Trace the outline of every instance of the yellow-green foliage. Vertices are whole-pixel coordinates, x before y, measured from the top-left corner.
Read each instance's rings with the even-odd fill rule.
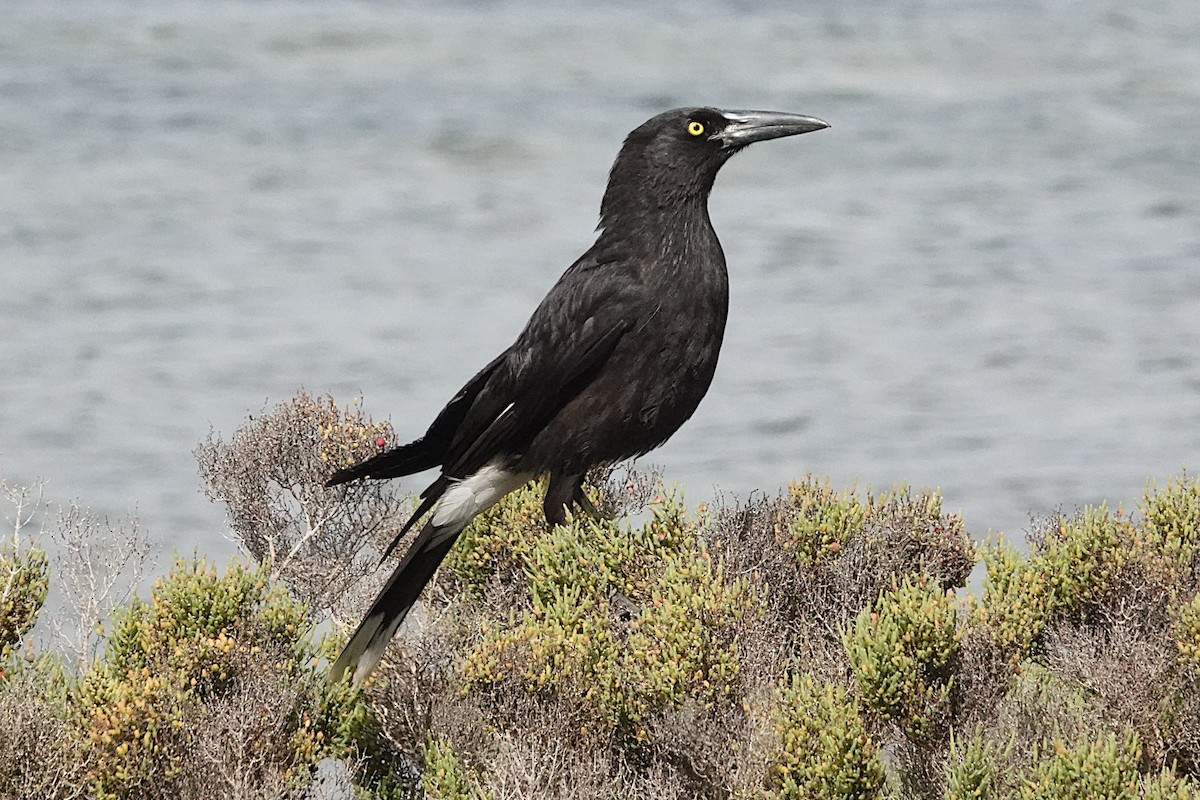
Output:
[[[1197,594],[1189,601],[1178,607],[1175,612],[1176,620],[1174,631],[1176,644],[1181,657],[1187,661],[1195,668],[1200,669],[1200,594]]]
[[[802,570],[827,579],[853,608],[847,609],[854,614],[888,585],[906,574],[925,573],[944,586],[961,586],[978,560],[978,553],[958,514],[943,513],[941,493],[926,488],[916,492],[901,484],[877,495],[868,492],[864,501],[853,487],[841,493],[811,475],[792,483],[774,531],[775,541],[793,554]],[[847,556],[855,561],[853,568],[858,577],[857,586],[837,582],[838,563]]]
[[[1033,559],[1035,565],[1045,577],[1050,593],[1050,606],[1053,613],[1077,613],[1085,606],[1094,602],[1108,589],[1117,570],[1129,555],[1135,529],[1128,517],[1110,512],[1105,504],[1098,507],[1086,507],[1081,514],[1072,519],[1062,518],[1057,528],[1048,534]]]
[[[962,638],[957,623],[957,604],[954,597],[923,578],[913,580],[906,577],[898,586],[880,596],[874,606],[860,613],[853,628],[844,634],[843,640],[863,703],[883,719],[898,721],[909,735],[918,737],[929,734],[935,720],[945,709],[952,680],[948,668]]]
[[[33,626],[46,597],[48,582],[47,558],[45,552],[36,547],[20,548],[16,542],[5,542],[0,548],[0,663],[6,660],[19,641]]]
[[[424,766],[421,778],[421,787],[427,800],[486,800],[492,796],[461,762],[450,743],[444,739],[431,737],[423,749]]]
[[[807,675],[793,675],[789,684],[781,688],[775,728],[781,750],[768,771],[768,787],[779,800],[809,800],[813,798],[853,798],[867,800],[881,797],[885,783],[885,772],[879,757],[878,744],[868,733],[854,701],[842,687],[820,682]]]
[[[1158,775],[1144,779],[1143,794],[1143,800],[1194,800],[1200,796],[1200,787],[1192,780],[1185,776],[1178,775],[1170,769],[1164,769]]]
[[[737,622],[757,610],[757,602],[744,581],[726,581],[721,564],[704,548],[696,522],[688,519],[679,500],[669,498],[655,508],[651,522],[637,528],[605,521],[579,520],[540,536],[522,555],[532,609],[490,628],[459,668],[469,687],[516,683],[529,693],[556,693],[566,701],[581,700],[604,731],[616,728],[642,735],[636,723],[653,710],[674,706],[688,698],[708,703],[728,693],[739,669],[737,644],[733,640]]]
[[[983,602],[974,607],[974,620],[987,627],[996,643],[1018,661],[1028,656],[1047,625],[1054,618],[1077,617],[1100,600],[1110,588],[1117,572],[1134,552],[1137,530],[1129,518],[1102,506],[1085,508],[1076,518],[1061,518],[1027,560],[1000,541],[983,550],[987,571]]]
[[[1003,751],[992,742],[983,737],[978,728],[965,743],[952,732],[949,739],[949,755],[945,769],[946,787],[943,796],[945,800],[988,800],[999,795],[997,788],[997,762],[1000,757],[1007,759],[1008,751]]]
[[[1119,738],[1113,734],[1069,748],[1058,742],[1053,742],[1048,753],[1035,764],[1032,775],[1022,786],[1020,793],[1021,800],[1077,800],[1082,797],[1091,800],[1135,800],[1138,796],[1138,765],[1142,749],[1136,735],[1129,733]]]
[[[154,583],[149,602],[137,602],[119,611],[102,660],[94,664],[82,678],[72,697],[83,735],[92,755],[91,792],[95,797],[119,797],[139,781],[171,776],[179,767],[179,733],[200,703],[211,702],[248,671],[275,675],[278,681],[308,688],[293,708],[273,709],[277,713],[290,716],[290,771],[304,769],[326,755],[347,753],[366,718],[356,695],[344,686],[328,687],[315,669],[318,647],[310,638],[303,607],[291,600],[282,589],[269,587],[263,569],[233,565],[220,574],[201,561],[178,562],[167,577]]]
[[[282,661],[284,673],[307,691],[301,695],[296,722],[289,744],[294,756],[297,774],[329,756],[361,755],[375,748],[369,738],[374,732],[374,722],[360,692],[344,681],[331,684],[325,679],[327,675],[316,669],[317,657],[303,644],[294,662]],[[370,782],[382,777],[386,782],[388,775],[365,774],[361,776]],[[321,647],[327,659],[334,657],[324,642]],[[296,672],[302,673],[299,681],[290,676]]]
[[[1162,491],[1156,491],[1152,486],[1147,488],[1141,508],[1146,541],[1152,547],[1161,553],[1176,569],[1191,567],[1200,541],[1200,478],[1188,478],[1184,476],[1169,482]]]
[[[827,481],[822,482],[810,474],[803,480],[791,482],[788,489],[790,509],[793,514],[790,525],[791,544],[801,564],[811,564],[830,554],[837,553],[861,528],[869,513],[869,506],[859,501],[853,487],[839,494]]]
[[[269,588],[263,569],[232,565],[221,574],[202,561],[177,561],[167,576],[154,582],[149,603],[135,602],[127,609],[119,611],[106,650],[106,669],[113,674],[167,660],[165,666],[188,677],[190,685],[207,691],[229,677],[232,653],[239,645],[238,630],[253,621],[276,642],[295,645],[306,623],[303,608],[289,599],[282,588]],[[266,643],[256,640],[254,647]]]
[[[498,572],[520,573],[530,558],[530,552],[540,537],[546,533],[546,524],[542,504],[545,488],[545,480],[536,480],[512,493],[484,513],[476,517],[460,536],[458,543],[447,556],[444,567],[471,591],[481,591],[488,579]]]
[[[986,569],[983,600],[973,607],[973,621],[986,627],[993,639],[1002,650],[1014,653],[1014,658],[1018,661],[1029,653],[1048,620],[1051,609],[1051,595],[1046,577],[1037,567],[1001,539],[983,549],[983,558]]]

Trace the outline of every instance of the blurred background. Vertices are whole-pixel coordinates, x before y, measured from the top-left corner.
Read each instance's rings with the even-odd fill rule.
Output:
[[[722,171],[710,207],[731,268],[732,310],[718,377],[696,417],[662,449],[642,459],[685,487],[688,502],[775,493],[810,469],[839,486],[938,485],[977,538],[997,529],[1019,540],[1033,516],[1109,499],[1134,504],[1146,485],[1200,462],[1200,10],[1194,0],[1017,0],[1013,2],[625,3],[537,1],[439,5],[331,2],[0,2],[0,434],[0,474],[13,484],[44,478],[55,503],[77,499],[103,516],[136,513],[161,552],[230,554],[221,508],[203,497],[191,450],[213,429],[223,433],[302,387],[352,400],[414,438],[472,373],[509,344],[558,274],[589,246],[608,169],[627,131],[662,109],[692,104],[789,110],[826,118],[832,130],[750,148]]]

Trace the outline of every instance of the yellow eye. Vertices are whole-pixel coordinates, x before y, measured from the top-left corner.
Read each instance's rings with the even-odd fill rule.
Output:
[[[687,126],[687,132],[693,136],[701,136],[705,131],[705,127],[701,122],[695,121],[690,121]]]

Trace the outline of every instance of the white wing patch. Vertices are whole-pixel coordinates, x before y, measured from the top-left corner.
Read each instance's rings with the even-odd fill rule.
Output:
[[[434,512],[432,523],[436,528],[447,528],[456,533],[468,524],[473,517],[489,508],[505,495],[531,480],[532,475],[510,472],[491,462],[472,475],[451,485],[438,504]]]

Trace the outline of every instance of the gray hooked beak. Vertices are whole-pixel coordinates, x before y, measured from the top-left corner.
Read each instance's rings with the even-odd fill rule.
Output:
[[[726,147],[740,148],[755,142],[812,132],[830,127],[829,124],[817,118],[782,112],[745,110],[721,110],[720,112],[730,123],[716,136]]]

